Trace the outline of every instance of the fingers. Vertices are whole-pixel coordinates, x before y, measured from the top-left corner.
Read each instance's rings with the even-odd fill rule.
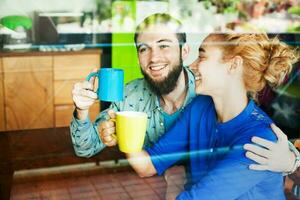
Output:
[[[109,121],[105,121],[100,124],[100,128],[99,133],[100,131],[100,137],[103,143],[108,146],[112,146],[116,145],[117,141],[115,136],[114,135],[116,131],[114,122]]]
[[[278,138],[278,142],[288,142],[288,140],[287,136],[283,133],[279,127],[278,127],[273,123],[272,125],[271,123],[271,127],[273,131],[277,137]]]
[[[102,131],[102,133],[100,132],[102,142],[107,146],[113,146],[117,144],[117,141],[115,136],[112,130],[108,131],[110,130],[104,130],[106,131]]]
[[[112,147],[110,146],[115,146],[117,144],[117,140],[112,140],[112,141],[105,144],[107,146]]]
[[[109,137],[107,136],[112,137],[111,135],[115,133],[115,127],[110,127],[112,128],[102,129],[102,133],[101,133],[103,137]]]
[[[79,89],[93,90],[93,84],[88,81],[82,81],[84,82],[79,82],[74,85],[74,89],[81,90]]]
[[[97,77],[94,76],[92,77],[91,78],[88,82],[93,86],[94,89],[95,78]],[[95,68],[90,72],[97,72],[97,68]]]
[[[260,146],[259,146],[252,144],[245,144],[244,147],[244,149],[251,152],[255,154],[263,157],[268,158],[270,157],[271,153],[270,151]]]
[[[254,170],[261,171],[268,170],[268,167],[265,165],[251,164],[250,166],[249,164],[249,169]]]
[[[103,137],[103,142],[106,144],[111,142],[115,140],[115,137],[111,134]]]
[[[268,163],[268,159],[265,158],[260,156],[248,151],[247,153],[246,151],[246,157],[252,160],[261,165],[267,165]]]
[[[113,146],[117,144],[117,141],[115,136],[113,135],[115,134],[112,134],[108,135],[101,137],[101,139],[104,144],[108,146]]]
[[[254,143],[259,145],[263,147],[268,149],[272,149],[274,145],[275,144],[271,141],[269,141],[265,139],[259,137],[253,136],[255,137],[252,137],[251,141]]]
[[[74,95],[76,96],[87,97],[93,99],[97,99],[97,95],[94,91],[93,93],[93,88],[92,84],[87,81],[85,81],[83,82],[77,83],[75,84],[73,89],[72,91],[73,97]]]
[[[111,119],[115,119],[116,117],[116,112],[115,114],[114,110],[110,110],[109,109],[108,114]]]
[[[77,95],[83,97],[87,97],[93,99],[97,100],[95,99],[97,99],[97,94],[94,92],[90,90],[80,89],[82,90],[76,90],[72,91],[72,92],[73,95]]]
[[[114,127],[115,127],[115,123],[111,121],[108,120],[103,122],[100,124],[100,129],[108,129]]]

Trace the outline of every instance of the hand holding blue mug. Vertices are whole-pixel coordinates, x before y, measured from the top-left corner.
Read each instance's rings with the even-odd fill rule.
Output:
[[[89,112],[89,108],[98,100],[109,101],[113,102],[122,101],[123,99],[124,74],[123,70],[117,69],[107,68],[103,68],[99,70],[95,69],[87,76],[86,81],[79,82],[75,84],[72,91],[72,95],[73,101],[76,107],[76,115],[75,115],[77,119],[83,120],[87,118]],[[98,78],[99,86],[95,86],[95,81],[96,77]],[[94,91],[98,88],[96,92]]]
[[[88,82],[92,77],[97,77],[99,81],[97,92],[96,92],[98,96],[99,100],[111,102],[115,102],[122,101],[123,99],[124,76],[124,71],[120,69],[110,68],[102,68],[96,72],[93,72],[88,75],[86,79]]]
[[[81,111],[88,111],[89,107],[93,105],[98,98],[97,95],[94,91],[94,87],[95,77],[94,77],[89,80],[90,81],[77,82],[74,86],[72,91],[72,95],[73,101],[77,109]],[[98,69],[94,69],[93,72],[96,72],[97,70]]]

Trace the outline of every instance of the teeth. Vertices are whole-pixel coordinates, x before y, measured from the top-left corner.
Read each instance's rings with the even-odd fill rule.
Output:
[[[199,73],[198,75],[195,75],[195,80],[197,81],[202,79],[202,77]]]
[[[166,66],[164,65],[158,65],[154,66],[150,66],[150,69],[154,71],[158,71],[164,68]]]

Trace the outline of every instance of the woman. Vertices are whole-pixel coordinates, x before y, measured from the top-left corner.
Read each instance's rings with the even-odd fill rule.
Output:
[[[153,147],[141,152],[127,154],[129,162],[139,175],[143,177],[162,173],[168,168],[180,160],[188,158],[190,166],[190,179],[185,191],[179,194],[178,199],[203,199],[207,200],[214,199],[263,199],[284,199],[282,174],[265,171],[253,171],[248,169],[248,165],[254,162],[245,157],[245,152],[241,147],[250,141],[252,136],[258,136],[273,141],[277,140],[270,128],[271,119],[255,105],[256,94],[268,84],[274,86],[280,85],[284,78],[291,70],[292,64],[295,60],[294,52],[276,39],[270,41],[265,34],[211,34],[204,41],[199,50],[199,58],[192,64],[198,68],[196,90],[198,94],[202,94],[189,105],[174,126]]]

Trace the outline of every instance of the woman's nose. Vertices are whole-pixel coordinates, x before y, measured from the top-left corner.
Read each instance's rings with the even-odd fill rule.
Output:
[[[199,71],[199,66],[200,68],[199,63],[197,58],[196,60],[189,65],[189,67],[194,74],[198,73],[197,74],[200,72]]]
[[[194,62],[193,60],[193,64],[192,62],[189,67],[192,71],[194,70],[198,70],[198,65],[197,58]]]

